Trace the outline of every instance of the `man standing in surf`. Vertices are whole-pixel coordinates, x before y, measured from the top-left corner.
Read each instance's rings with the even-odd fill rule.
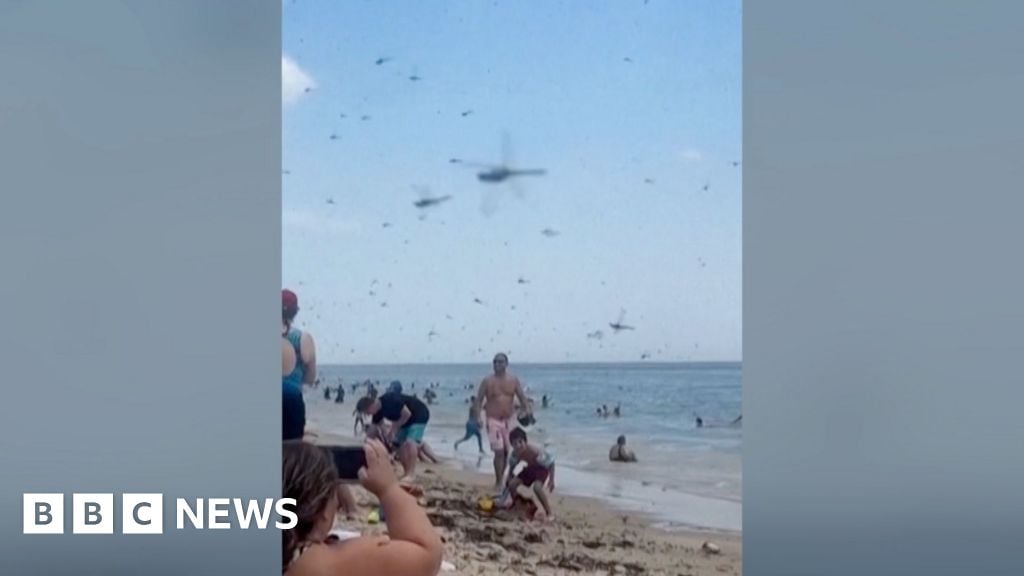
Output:
[[[478,410],[482,410],[486,417],[486,427],[489,443],[494,454],[495,490],[502,491],[510,447],[509,433],[516,427],[515,401],[518,397],[520,411],[530,414],[530,407],[521,384],[517,377],[506,372],[509,357],[503,353],[497,353],[493,360],[494,373],[484,378],[481,383],[474,401]]]

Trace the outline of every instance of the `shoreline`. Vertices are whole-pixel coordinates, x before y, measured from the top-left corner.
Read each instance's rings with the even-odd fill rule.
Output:
[[[691,576],[740,575],[742,562],[742,532],[686,527],[664,528],[647,514],[621,511],[600,498],[556,493],[552,495],[556,519],[550,523],[525,520],[508,512],[483,513],[477,506],[478,499],[491,493],[494,478],[478,471],[461,469],[459,461],[444,459],[438,464],[419,464],[413,483],[424,489],[423,503],[433,524],[440,532],[445,543],[445,559],[455,570],[442,573],[490,576],[509,572],[537,576],[580,573],[606,575],[686,575]],[[336,527],[368,534],[379,534],[386,531],[384,524],[369,524],[366,515],[377,506],[375,500],[358,485],[352,485],[361,512],[355,521],[339,520]],[[360,442],[349,436],[319,432],[315,442],[321,444]],[[703,552],[702,544],[710,541],[720,550],[716,553]]]
[[[667,478],[665,470],[655,471],[643,468],[610,470],[583,468],[573,465],[581,457],[578,452],[559,461],[559,496],[574,496],[598,501],[617,513],[644,518],[648,524],[671,532],[684,531],[701,533],[742,534],[742,501],[686,489]],[[479,456],[472,444],[459,451],[453,450],[452,441],[462,436],[462,415],[458,413],[459,423],[455,425],[450,405],[433,412],[428,439],[438,457],[451,468],[492,478],[491,455]],[[307,415],[309,429],[331,434],[336,442],[359,444],[362,440],[351,433],[352,418],[348,408],[338,409],[337,405],[307,397]],[[543,438],[536,441],[547,444]]]
[[[627,479],[606,477],[597,472],[577,469],[571,465],[560,464],[558,470],[560,481],[559,496],[595,502],[615,513],[643,519],[650,526],[669,532],[686,532],[708,534],[741,535],[743,530],[725,527],[741,521],[732,517],[740,515],[741,502],[676,491],[670,491],[654,483],[634,478]],[[442,464],[454,469],[486,479],[492,478],[490,470],[491,456],[489,452],[475,467],[469,459],[455,456],[445,447],[434,446],[434,450],[442,460]],[[679,519],[678,509],[686,509],[694,520],[690,522]]]

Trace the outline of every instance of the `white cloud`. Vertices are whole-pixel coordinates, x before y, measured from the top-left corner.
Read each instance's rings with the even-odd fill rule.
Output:
[[[297,101],[305,94],[308,89],[312,89],[316,87],[316,83],[308,73],[303,70],[290,58],[286,56],[282,56],[282,101],[284,105],[290,105]]]
[[[680,152],[679,157],[684,161],[690,163],[700,163],[703,159],[703,155],[700,150],[692,148],[688,148]]]

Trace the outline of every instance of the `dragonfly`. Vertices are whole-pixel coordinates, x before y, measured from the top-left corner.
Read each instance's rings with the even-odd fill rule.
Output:
[[[413,188],[419,195],[419,199],[412,203],[417,209],[424,210],[430,208],[436,207],[452,199],[452,195],[432,196],[429,188],[425,186],[413,186]],[[419,216],[421,220],[425,218],[426,214],[424,213]]]
[[[624,323],[625,317],[625,310],[621,310],[619,317],[617,321],[609,324],[609,325],[613,330],[616,334],[624,330],[635,330],[635,327]]]
[[[544,169],[538,168],[523,168],[515,167],[512,158],[512,147],[508,133],[502,133],[502,160],[500,164],[490,163],[468,162],[458,158],[452,158],[448,162],[478,169],[476,176],[480,182],[488,184],[500,184],[508,182],[519,197],[524,196],[523,190],[516,181],[521,177],[532,176],[544,176],[548,172]],[[491,190],[483,199],[482,210],[485,214],[490,215],[496,210],[498,202],[498,195]]]

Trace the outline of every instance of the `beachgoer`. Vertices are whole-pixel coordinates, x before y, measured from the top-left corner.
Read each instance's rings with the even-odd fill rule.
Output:
[[[512,495],[523,494],[517,490],[521,486],[529,489],[536,498],[544,512],[548,521],[554,520],[554,516],[549,497],[549,491],[555,490],[555,465],[554,458],[546,450],[528,443],[526,432],[520,428],[516,428],[509,433],[512,450],[508,467],[509,479],[507,483],[508,490]],[[525,467],[513,477],[511,477],[520,462],[525,463]]]
[[[621,403],[617,403],[614,409],[613,410],[613,414],[616,418],[621,416]]]
[[[428,443],[424,441],[418,445],[417,455],[418,459],[422,461],[435,464],[439,463],[439,459],[434,453]]]
[[[500,491],[505,474],[510,446],[509,434],[515,426],[515,400],[518,399],[520,408],[528,415],[530,414],[529,404],[521,383],[517,377],[507,372],[508,358],[503,352],[494,355],[493,364],[494,373],[483,379],[473,402],[478,410],[482,410],[486,417],[486,426],[489,443],[494,455],[495,489]]]
[[[290,363],[293,369],[283,376],[282,429],[283,427],[283,440],[302,439],[305,433],[305,407],[302,387],[316,381],[317,371],[315,344],[312,335],[291,327],[299,310],[297,295],[286,288],[282,293],[282,335],[292,349],[292,354],[283,354],[283,367]]]
[[[372,423],[365,426],[366,437],[376,439],[382,442],[388,449],[392,453],[399,449],[400,445],[391,439],[392,437],[390,434],[393,427],[388,421],[383,420],[377,424]],[[421,461],[436,464],[440,461],[432,450],[427,442],[424,441],[419,444],[417,452],[417,458]]]
[[[425,512],[410,495],[399,486],[386,449],[377,441],[368,441],[365,448],[367,465],[359,473],[360,483],[379,499],[387,526],[388,536],[362,536],[331,544],[329,533],[333,525],[338,504],[337,495],[338,475],[331,455],[324,449],[306,443],[293,441],[283,443],[283,497],[294,499],[298,524],[293,528],[282,531],[283,576],[319,576],[325,574],[344,574],[354,576],[433,576],[439,572],[444,546]]]
[[[335,403],[344,403],[345,394],[345,390],[343,385],[339,383],[336,392]]]
[[[354,435],[358,437],[360,430],[366,431],[367,427],[365,423],[363,414],[357,408],[353,411],[354,421]]]
[[[696,427],[701,428],[704,426],[704,422],[702,418],[698,415],[696,418]]]
[[[392,423],[388,436],[390,441],[398,445],[398,457],[403,467],[403,476],[409,476],[414,473],[416,464],[426,427],[430,417],[429,408],[419,399],[399,393],[387,393],[375,399],[367,397],[360,399],[357,405],[357,410],[362,413],[371,416],[373,424],[380,424],[385,418]]]
[[[330,398],[330,394],[331,388],[329,387],[324,387],[324,399],[329,400]]]
[[[546,410],[549,406],[549,399],[547,395],[545,393],[542,398],[542,408]]]
[[[607,418],[610,414],[607,405],[602,405],[601,412],[602,417],[603,417]]]
[[[382,443],[387,448],[389,452],[393,452],[393,447],[389,441],[385,422],[380,424],[369,424],[364,426],[365,436],[366,440],[376,440]]]
[[[615,462],[638,462],[634,452],[630,449],[626,447],[626,438],[624,435],[620,435],[617,440],[616,444],[611,447],[609,454],[609,460]]]
[[[401,382],[397,380],[390,383],[386,393],[394,393],[396,392],[400,394],[403,392],[403,388]]]
[[[455,442],[455,450],[458,450],[459,445],[464,442],[475,436],[478,443],[479,452],[484,454],[484,449],[482,444],[480,411],[476,403],[474,397],[474,401],[470,403],[468,418],[465,427],[465,435],[462,439]]]

